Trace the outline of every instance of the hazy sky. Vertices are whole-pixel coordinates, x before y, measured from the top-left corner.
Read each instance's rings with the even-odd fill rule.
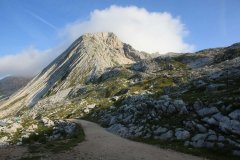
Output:
[[[80,35],[86,32],[111,31],[115,33],[125,42],[129,43],[137,49],[152,52],[158,52],[162,53],[169,52],[185,52],[198,50],[211,47],[227,46],[233,43],[240,41],[240,12],[239,8],[240,4],[240,0],[157,0],[128,0],[117,0],[113,1],[109,0],[89,0],[87,1],[79,0],[0,0],[0,76],[11,74],[28,75],[36,74],[38,72],[65,49],[72,41]]]

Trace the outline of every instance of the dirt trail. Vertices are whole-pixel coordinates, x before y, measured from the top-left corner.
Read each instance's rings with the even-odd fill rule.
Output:
[[[79,124],[83,127],[85,134],[85,140],[81,143],[80,143],[75,147],[71,150],[56,154],[50,153],[41,153],[39,159],[44,160],[104,160],[197,160],[204,159],[197,157],[193,156],[166,149],[162,149],[154,146],[142,143],[132,141],[125,139],[113,134],[108,132],[103,128],[96,124],[88,121],[72,119],[71,121],[75,122]],[[14,148],[10,149],[0,149],[0,159],[7,159],[5,160],[14,159],[19,159],[26,156],[30,158],[31,156],[28,152],[26,147],[15,146]],[[32,155],[34,157],[37,155]]]
[[[74,150],[78,151],[84,155],[77,158],[88,159],[111,160],[198,160],[203,158],[197,157],[177,152],[170,150],[163,149],[153,146],[141,143],[131,141],[110,133],[101,127],[94,123],[82,120],[71,120],[81,124],[84,130],[86,136],[86,140],[78,145]]]

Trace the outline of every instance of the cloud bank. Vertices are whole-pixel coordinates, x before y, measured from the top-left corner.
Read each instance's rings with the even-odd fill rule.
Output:
[[[102,10],[95,10],[91,12],[88,20],[84,21],[77,21],[68,25],[64,28],[59,30],[60,38],[64,38],[64,43],[55,48],[51,48],[43,51],[37,49],[33,47],[29,47],[21,52],[11,55],[0,57],[0,77],[8,75],[12,75],[31,76],[36,74],[39,72],[64,50],[67,46],[82,34],[88,32],[113,32],[124,42],[132,45],[136,49],[152,53],[158,52],[162,54],[169,52],[187,52],[193,50],[193,46],[185,42],[183,37],[187,36],[189,32],[178,17],[173,17],[170,13],[164,12],[150,12],[143,8],[139,8],[134,6],[124,7],[116,6],[112,6]]]
[[[139,8],[134,6],[127,7],[111,6],[112,7],[102,10],[94,10],[90,15],[89,20],[76,22],[68,25],[65,29],[64,34],[69,38],[73,40],[75,39],[84,33],[89,32],[100,32],[104,31],[109,32],[114,32],[123,41],[131,45],[135,48],[139,50],[144,51],[151,53],[160,52],[158,53],[163,54],[169,52],[187,52],[193,50],[193,46],[184,42],[184,38],[189,32],[181,21],[179,17],[173,17],[170,13],[164,12],[150,12],[143,8]]]
[[[22,76],[26,76],[30,77],[37,74],[55,58],[63,51],[64,47],[63,46],[59,46],[57,47],[52,49],[44,50],[46,51],[41,51],[33,47],[30,47],[24,50],[19,53],[12,55],[8,55],[1,57],[0,58],[0,78],[9,75]]]

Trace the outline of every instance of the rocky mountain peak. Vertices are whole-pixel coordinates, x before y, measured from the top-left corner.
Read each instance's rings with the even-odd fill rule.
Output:
[[[86,42],[90,42],[88,41],[95,43],[104,43],[104,44],[109,46],[110,47],[116,48],[120,48],[124,45],[123,44],[120,40],[114,33],[110,32],[98,32],[96,33],[86,33],[81,36],[82,40]]]
[[[149,55],[145,53],[140,52],[132,48],[131,46],[121,42],[115,34],[107,32],[101,32],[97,33],[87,33],[78,38],[73,44],[50,64],[38,75],[24,88],[18,92],[6,102],[3,103],[0,107],[10,106],[5,113],[7,114],[10,112],[14,113],[14,111],[19,110],[19,106],[33,106],[43,97],[52,90],[56,91],[60,91],[69,88],[73,88],[77,85],[92,82],[98,79],[98,78],[107,68],[116,66],[124,64],[130,64],[145,58],[149,57]]]

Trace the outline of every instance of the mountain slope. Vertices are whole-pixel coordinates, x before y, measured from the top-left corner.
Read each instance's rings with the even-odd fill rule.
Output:
[[[9,113],[15,113],[19,110],[24,106],[33,106],[48,92],[52,89],[59,91],[72,87],[76,86],[78,84],[82,84],[91,82],[97,79],[101,73],[103,73],[106,68],[124,64],[130,64],[142,59],[149,57],[147,54],[139,52],[135,50],[129,45],[123,43],[112,33],[97,33],[91,34],[89,33],[82,36],[78,39],[63,53],[48,66],[28,84],[25,88],[20,91],[9,100],[0,106],[0,109],[6,108],[4,113],[0,117],[3,117]]]
[[[20,77],[8,76],[10,77],[6,77],[0,80],[0,96],[5,97],[7,97],[11,95],[18,90],[26,85],[31,79],[32,78]]]

